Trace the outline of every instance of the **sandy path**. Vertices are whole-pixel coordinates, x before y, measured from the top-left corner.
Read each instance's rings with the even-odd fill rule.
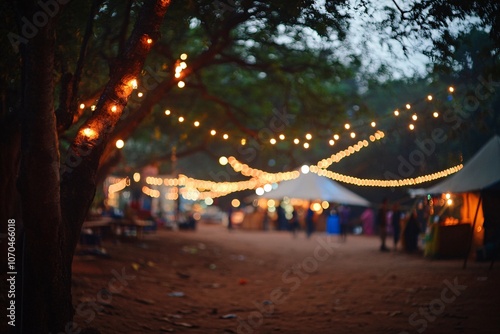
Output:
[[[111,255],[111,259],[76,258],[74,272],[74,294],[77,307],[76,328],[94,326],[106,333],[272,333],[500,333],[500,262],[489,272],[489,264],[471,262],[466,270],[462,270],[462,260],[435,261],[399,252],[383,253],[378,251],[379,240],[375,237],[350,236],[346,243],[339,243],[336,238],[318,234],[307,240],[303,233],[294,239],[289,233],[234,231],[230,233],[218,226],[202,226],[195,232],[181,232],[163,231],[147,236],[143,243],[104,244]],[[182,291],[183,297],[174,297],[167,294]],[[237,318],[222,319],[229,313]]]

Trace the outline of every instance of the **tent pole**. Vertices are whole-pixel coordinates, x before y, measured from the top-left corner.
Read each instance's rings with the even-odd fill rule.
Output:
[[[480,194],[478,202],[476,209],[472,227],[471,232],[470,240],[469,241],[468,250],[465,256],[463,267],[464,270],[466,268],[467,260],[469,256],[472,246],[474,234],[475,227],[477,219],[479,208],[481,206],[482,198],[482,192],[480,192]]]

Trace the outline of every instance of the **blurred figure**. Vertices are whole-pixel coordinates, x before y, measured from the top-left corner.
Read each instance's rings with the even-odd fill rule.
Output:
[[[374,233],[374,213],[372,209],[370,208],[366,208],[361,215],[360,219],[361,219],[363,227],[363,233],[366,235],[373,235]]]
[[[281,202],[280,205],[278,205],[276,209],[277,216],[277,220],[276,222],[278,231],[279,230],[287,230],[288,228],[288,222],[286,218],[285,210],[284,209],[281,205]]]
[[[292,233],[294,238],[296,238],[297,234],[297,230],[299,229],[299,221],[297,212],[294,207],[292,213],[292,217],[289,222],[289,227]]]
[[[414,252],[418,250],[418,237],[420,230],[419,224],[417,218],[417,212],[413,209],[409,218],[404,230],[404,238],[405,248],[407,252]]]
[[[380,252],[381,251],[385,252],[389,251],[389,247],[388,249],[386,245],[387,229],[387,205],[388,201],[387,198],[384,198],[378,211],[377,216],[377,224],[379,229],[379,233],[381,240]]]
[[[399,206],[399,202],[398,204],[397,202],[393,204],[391,222],[393,232],[394,248],[395,252],[397,250],[397,246],[400,239],[401,233],[400,223],[401,213]]]
[[[228,231],[232,231],[233,227],[233,221],[232,219],[233,209],[231,205],[228,210],[228,226],[227,224]]]
[[[306,234],[307,238],[311,238],[310,237],[314,231],[314,212],[311,208],[311,206],[310,204],[306,214]]]
[[[341,205],[338,209],[339,218],[340,230],[340,237],[341,241],[345,242],[346,240],[349,224],[349,218],[350,208],[346,206]]]

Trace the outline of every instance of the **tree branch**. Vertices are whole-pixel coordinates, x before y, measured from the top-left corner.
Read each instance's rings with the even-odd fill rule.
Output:
[[[81,76],[83,71],[85,58],[89,42],[92,35],[94,19],[103,0],[94,0],[91,6],[86,28],[76,66],[74,76],[70,73],[65,73],[61,81],[61,94],[59,107],[56,111],[58,132],[61,133],[68,129],[73,123],[75,119],[75,114],[78,114],[79,110],[78,105],[78,91],[81,80]]]
[[[98,102],[94,113],[79,130],[69,150],[64,163],[61,167],[61,210],[67,227],[65,232],[69,245],[73,250],[77,243],[80,229],[94,195],[96,187],[96,176],[100,159],[113,130],[120,118],[124,108],[133,89],[132,81],[138,77],[148,54],[154,41],[158,39],[160,26],[170,2],[169,0],[145,1],[123,53],[114,66],[110,79],[103,92]]]

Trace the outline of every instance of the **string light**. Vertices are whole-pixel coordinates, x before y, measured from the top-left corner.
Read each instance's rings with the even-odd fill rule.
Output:
[[[303,146],[306,150],[307,149],[310,147],[310,144],[306,142],[306,143],[303,144]]]
[[[124,141],[120,139],[118,140],[117,140],[115,144],[118,149],[122,149],[124,146]]]
[[[347,122],[344,126],[346,130],[349,130],[350,128],[350,124],[348,123]]]
[[[180,55],[180,59],[182,60],[186,60],[188,56],[186,53],[184,53]]]
[[[322,168],[327,168],[334,163],[338,163],[341,160],[347,156],[349,156],[355,152],[357,152],[362,149],[369,146],[369,142],[366,140],[362,141],[358,141],[357,145],[358,151],[352,146],[346,149],[333,154],[329,157],[323,159],[316,163],[315,167]],[[369,137],[372,142],[379,140],[385,137],[385,134],[379,130]]]
[[[452,86],[451,85],[448,89],[449,92],[452,93],[455,91],[454,87]]]
[[[138,92],[137,95],[140,99],[143,95],[143,93],[142,92]]]
[[[276,139],[272,138],[271,137],[270,142],[272,145],[276,144]]]
[[[333,139],[330,139],[329,142],[330,146],[333,146],[335,143]]]
[[[178,120],[180,123],[184,122],[185,118],[184,120],[184,117],[180,116],[178,119]]]
[[[92,111],[95,111],[96,107],[95,105],[92,105],[91,108]]]
[[[435,118],[439,117],[439,113],[438,112],[434,112],[433,115],[434,119]]]
[[[126,187],[130,185],[130,181],[127,176],[127,178],[120,179],[120,180],[108,186],[108,192],[109,194],[113,194],[122,190]]]
[[[223,137],[224,140],[227,140],[229,138],[228,134],[224,134]]]
[[[168,109],[166,110],[165,110],[164,114],[165,112],[165,115],[169,116],[171,113],[172,112]]]
[[[185,86],[185,82],[183,81],[179,81],[178,84],[179,89],[180,88],[184,88]]]
[[[406,109],[410,110],[408,109],[411,109],[411,105],[409,104],[410,103],[406,104],[405,108],[406,106]]]
[[[432,101],[433,100],[433,96],[432,95],[428,95],[427,98],[428,101]]]
[[[313,166],[310,167],[310,171],[315,173],[321,176],[325,176],[334,180],[358,186],[381,187],[394,187],[413,186],[419,184],[436,180],[455,173],[462,169],[464,165],[460,164],[459,165],[434,173],[421,176],[414,178],[409,178],[397,180],[369,179],[365,179],[353,177],[330,171]]]
[[[219,159],[219,164],[223,166],[227,165],[228,164],[228,160],[225,156],[221,156]]]
[[[83,109],[81,110],[85,109],[85,104],[81,103],[79,107],[81,108],[79,109]]]
[[[111,108],[112,113],[113,112],[116,112],[117,110],[117,106],[115,105],[114,104]]]
[[[246,139],[242,138],[244,139],[241,139],[241,144],[242,146],[246,145]]]
[[[214,136],[216,135],[216,130],[211,130],[210,133],[213,137]]]
[[[147,38],[146,42],[148,43],[146,44],[152,44],[153,40],[151,38]]]
[[[276,145],[278,138],[283,141],[286,140],[286,135],[282,133],[272,140],[268,140],[271,145]],[[310,141],[314,137],[314,133],[305,133],[305,140]],[[356,132],[352,131],[353,132],[348,132],[350,139],[355,139],[357,135]],[[340,139],[340,136],[337,132],[333,137],[334,143]],[[369,123],[371,127],[376,128],[377,124],[376,120],[373,120]],[[175,71],[182,71],[181,62],[179,61]],[[377,135],[369,136],[371,142],[378,140]],[[345,122],[344,127],[353,130],[353,127],[351,124]],[[302,141],[298,138],[294,138],[292,142],[297,145]],[[400,116],[400,112],[399,109],[394,109],[394,116]],[[413,114],[412,117],[414,123],[418,118],[417,114]],[[199,127],[200,123],[193,122],[194,127]],[[326,144],[331,145],[330,139],[326,139]],[[438,113],[433,113],[433,116],[437,118]],[[406,104],[406,108],[411,108],[410,104]],[[413,125],[411,130],[415,130],[415,123]],[[310,147],[312,143],[308,143],[306,146]],[[170,111],[167,113],[166,111],[166,115],[170,115]],[[432,97],[431,95],[427,95],[427,99],[429,99],[429,96]],[[353,153],[347,152],[345,154],[351,154]],[[410,125],[407,126],[410,128]]]
[[[129,84],[133,89],[137,89],[138,88],[138,84],[136,79],[132,79],[129,83]]]
[[[140,173],[137,172],[133,174],[133,179],[135,182],[139,182],[141,178],[141,177]]]
[[[409,128],[410,130],[414,130],[415,126],[413,124],[409,124]]]

